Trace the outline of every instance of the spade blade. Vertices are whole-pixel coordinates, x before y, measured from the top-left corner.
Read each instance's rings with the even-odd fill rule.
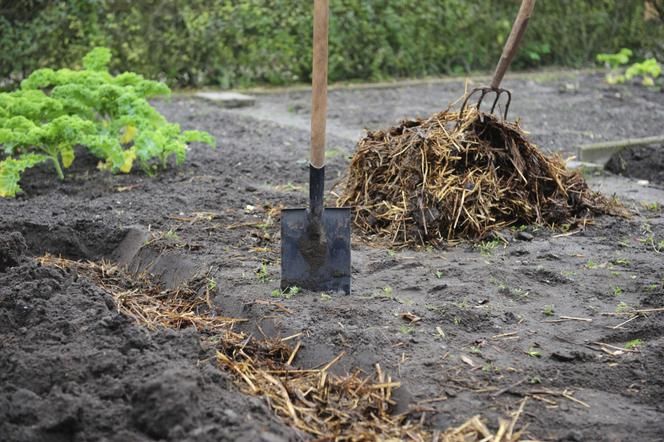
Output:
[[[350,225],[350,208],[325,208],[321,218],[324,241],[317,241],[311,237],[309,226],[309,211],[305,209],[283,209],[281,213],[281,285],[282,291],[294,286],[314,291],[324,292],[328,291],[350,293],[351,276]]]

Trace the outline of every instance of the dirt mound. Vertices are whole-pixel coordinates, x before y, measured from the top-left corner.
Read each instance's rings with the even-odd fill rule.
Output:
[[[486,237],[490,232],[514,225],[533,224],[557,225],[575,223],[595,214],[614,213],[617,209],[601,195],[591,192],[580,174],[567,170],[561,158],[544,154],[530,142],[518,125],[470,110],[459,121],[459,113],[445,111],[433,115],[427,119],[407,120],[390,129],[370,132],[359,142],[350,167],[345,189],[338,203],[355,207],[354,223],[367,234],[388,237],[395,244],[423,244],[462,239],[478,240]]]
[[[123,441],[176,440],[180,441],[259,440],[281,441],[295,439],[294,432],[273,420],[271,412],[258,400],[239,395],[228,376],[213,366],[214,355],[201,347],[199,334],[192,328],[181,330],[163,329],[148,331],[117,311],[111,296],[75,272],[61,268],[41,266],[31,260],[0,272],[0,432],[3,440],[21,441],[92,440]],[[12,238],[21,245],[19,233],[2,237],[3,243]]]
[[[625,149],[613,155],[607,164],[605,168],[613,173],[635,178],[644,179],[657,184],[664,184],[664,145],[659,145],[655,144],[646,146],[638,146]]]

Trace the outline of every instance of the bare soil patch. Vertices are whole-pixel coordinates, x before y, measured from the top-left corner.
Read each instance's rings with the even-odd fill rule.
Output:
[[[625,178],[587,177],[606,193],[617,192],[635,215],[629,219],[602,217],[592,224],[560,234],[536,226],[504,232],[505,242],[466,243],[441,249],[393,250],[353,241],[353,293],[349,296],[279,293],[279,206],[296,207],[306,202],[308,132],[294,126],[307,113],[287,112],[296,119],[277,123],[264,116],[265,102],[287,107],[292,95],[260,97],[254,118],[243,111],[221,110],[208,103],[184,97],[157,104],[162,112],[185,127],[208,130],[219,139],[219,151],[195,145],[185,166],[153,178],[138,174],[115,176],[87,171],[84,160],[60,183],[45,170],[31,171],[22,186],[27,194],[15,200],[0,200],[0,432],[10,440],[305,440],[309,437],[274,417],[265,400],[240,394],[231,375],[214,364],[196,329],[149,331],[115,310],[107,294],[91,280],[74,271],[39,265],[34,258],[47,253],[83,260],[122,259],[136,270],[149,270],[168,287],[204,271],[215,279],[214,306],[226,316],[248,319],[237,331],[279,339],[297,335],[300,346],[292,365],[305,369],[320,366],[345,353],[332,371],[339,375],[355,369],[374,374],[376,364],[402,384],[393,397],[395,412],[412,410],[430,431],[444,430],[479,414],[493,430],[528,398],[519,421],[532,437],[547,440],[660,440],[664,430],[664,303],[664,278],[660,240],[664,242],[664,215],[652,202],[664,203],[664,189],[653,184],[646,195]],[[592,76],[538,83],[521,80],[511,82],[525,127],[547,146],[570,146],[585,139],[587,131],[605,137],[645,136],[661,122],[664,109],[660,95],[627,86],[616,93]],[[333,94],[335,124],[359,128],[371,119],[376,128],[396,123],[395,108],[409,116],[426,115],[441,108],[447,94],[460,94],[460,84]],[[343,175],[354,141],[332,131],[328,189]],[[121,246],[134,225],[150,232]],[[560,89],[569,81],[584,87]]]

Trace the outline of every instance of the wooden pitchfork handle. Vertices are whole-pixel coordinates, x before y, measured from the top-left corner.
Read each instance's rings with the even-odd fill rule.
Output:
[[[327,103],[328,57],[328,36],[329,4],[328,0],[314,0],[313,56],[312,77],[312,100],[310,165],[317,169],[323,168],[325,163],[326,125]]]
[[[503,49],[501,57],[493,75],[490,86],[493,89],[499,89],[501,83],[517,52],[526,30],[530,18],[533,12],[536,0],[523,0],[509,36]]]
[[[526,30],[529,20],[532,15],[536,0],[522,0],[520,8],[508,38],[503,49],[503,51],[494,73],[489,87],[483,87],[474,89],[466,95],[461,107],[457,124],[457,128],[460,125],[464,118],[465,109],[470,98],[476,94],[480,94],[476,107],[479,112],[482,103],[485,97],[490,94],[495,94],[495,98],[490,111],[492,115],[503,93],[507,96],[503,117],[506,121],[511,101],[512,95],[509,90],[499,88],[504,76],[517,52]]]

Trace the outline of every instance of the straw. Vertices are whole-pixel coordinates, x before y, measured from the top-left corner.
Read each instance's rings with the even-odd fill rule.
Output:
[[[494,232],[511,226],[537,224],[557,227],[584,224],[593,216],[601,214],[626,215],[626,211],[614,201],[590,190],[579,172],[567,170],[564,160],[557,156],[547,156],[529,141],[517,123],[505,122],[491,115],[481,114],[475,109],[467,109],[461,121],[457,112],[444,111],[423,119],[403,121],[394,128],[369,132],[358,144],[347,174],[338,204],[353,207],[355,224],[366,238],[386,238],[395,246],[441,244],[447,241],[482,240]]]

